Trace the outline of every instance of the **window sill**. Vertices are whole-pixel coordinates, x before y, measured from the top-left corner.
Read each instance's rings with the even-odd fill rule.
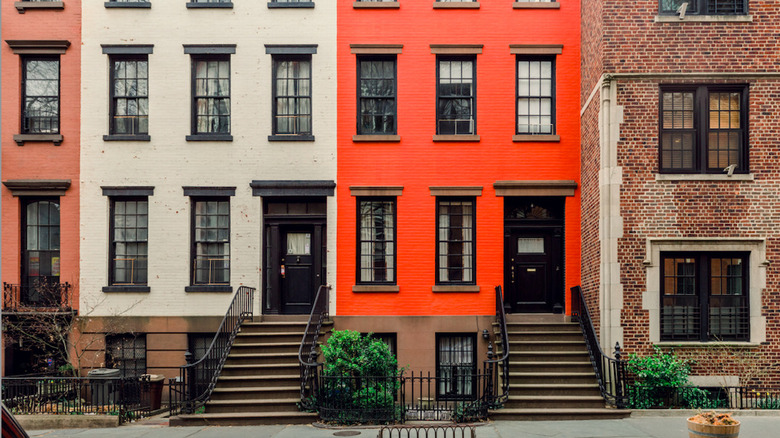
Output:
[[[480,292],[480,286],[476,285],[434,285],[432,288],[432,292],[437,293],[476,293]]]
[[[396,9],[400,8],[400,2],[396,1],[388,2],[365,2],[355,1],[353,4],[353,8],[358,9]]]
[[[20,14],[24,14],[27,9],[64,9],[64,1],[36,2],[22,1],[18,1],[14,2],[14,6]]]
[[[268,135],[268,141],[315,141],[315,137],[312,135]]]
[[[515,142],[560,142],[560,135],[545,135],[523,134],[518,135],[513,135],[512,141]]]
[[[397,293],[400,291],[400,287],[397,285],[353,285],[352,291],[358,293]]]
[[[478,135],[433,135],[433,142],[480,142],[480,136]]]
[[[750,342],[731,341],[723,342],[698,342],[686,341],[682,342],[666,341],[662,341],[658,342],[654,342],[653,345],[663,348],[716,348],[733,347],[754,348],[761,347],[762,343]]]
[[[193,135],[187,135],[185,139],[188,141],[195,141],[193,142],[202,141],[233,141],[233,136],[229,134],[197,134]]]
[[[352,142],[400,142],[401,138],[399,135],[353,135]]]
[[[513,3],[513,9],[560,9],[560,2],[529,2],[517,1]]]
[[[674,23],[701,22],[746,23],[753,22],[752,15],[687,15],[682,19],[676,15],[656,15],[654,21],[657,23]]]
[[[105,2],[104,4],[105,8],[151,8],[151,2],[147,1],[141,2],[135,2],[131,3],[123,2]]]
[[[314,8],[316,3],[312,2],[268,2],[268,8]]]
[[[433,2],[433,9],[480,9],[480,3],[478,2]]]
[[[13,140],[16,142],[18,146],[23,146],[27,142],[52,142],[56,146],[60,146],[63,140],[63,136],[60,134],[18,134],[13,136]]]
[[[233,7],[233,2],[219,3],[196,3],[190,2],[185,5],[189,9],[211,8],[215,8],[232,9]]]
[[[725,174],[655,174],[655,181],[755,181],[755,175],[751,173],[748,174],[733,174],[729,176]]]
[[[104,141],[137,141],[148,142],[151,140],[149,135],[104,135],[103,138]]]
[[[234,292],[232,286],[228,285],[194,285],[185,287],[185,292],[228,292],[226,293]]]
[[[124,285],[122,286],[106,286],[102,288],[102,292],[119,292],[134,293],[132,292],[141,293],[146,293],[150,292],[150,286],[132,285]]]

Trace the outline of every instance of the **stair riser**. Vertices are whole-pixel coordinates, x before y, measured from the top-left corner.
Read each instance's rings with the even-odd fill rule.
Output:
[[[297,355],[300,346],[278,346],[274,345],[254,346],[243,344],[234,344],[231,349],[231,354],[273,354],[286,353],[290,354],[293,353]]]
[[[228,390],[228,392],[212,392],[211,400],[219,401],[228,400],[264,399],[300,398],[300,390],[296,389],[297,390],[267,390],[249,391],[233,392]]]
[[[597,382],[594,376],[579,376],[575,377],[567,376],[557,376],[554,374],[549,374],[551,375],[530,377],[514,376],[510,377],[510,384],[593,384]]]
[[[296,377],[294,378],[264,379],[227,380],[221,379],[217,382],[218,387],[226,389],[231,388],[260,387],[268,387],[291,386],[300,385],[300,377]]]
[[[583,338],[581,333],[557,332],[550,332],[541,334],[537,333],[519,334],[514,334],[508,337],[509,342],[520,341],[527,341],[548,342],[561,341],[582,342]]]
[[[293,332],[300,333],[301,338],[306,328],[306,323],[293,325],[282,325],[265,323],[258,325],[243,325],[241,328],[241,333],[288,333]]]
[[[514,352],[568,352],[587,353],[587,348],[583,342],[575,342],[562,344],[554,343],[523,344],[510,343],[510,355]]]
[[[248,403],[244,401],[237,401],[236,403],[229,405],[206,405],[206,413],[240,413],[238,412],[249,413],[253,412],[256,413],[285,412],[299,412],[298,406],[294,403],[264,404]]]
[[[577,400],[565,401],[556,401],[538,400],[517,401],[511,400],[505,403],[504,408],[507,409],[538,409],[549,408],[551,409],[562,408],[581,409],[602,408],[606,407],[604,401]]]
[[[278,335],[274,334],[256,333],[240,333],[235,340],[235,344],[242,343],[293,343],[299,345],[303,334],[292,334],[286,335],[282,334]]]
[[[560,364],[561,363],[542,366],[530,362],[526,364],[526,363],[513,364],[511,369],[513,372],[530,373],[536,372],[540,373],[544,372],[549,373],[594,373],[593,367],[589,364],[585,365],[578,365],[568,366]]]
[[[521,396],[600,396],[600,391],[596,388],[592,389],[588,388],[519,388],[510,386],[510,394]]]
[[[274,356],[256,357],[247,357],[241,358],[233,357],[229,356],[226,361],[226,364],[237,365],[270,365],[279,363],[280,361],[284,361],[286,363],[290,362],[294,358],[287,356],[282,358]],[[297,356],[296,354],[295,360],[297,360]]]
[[[510,362],[538,362],[542,361],[557,362],[575,362],[590,361],[587,352],[582,352],[575,354],[556,354],[553,352],[548,352],[537,354],[525,354],[518,352],[510,352],[509,357]]]
[[[563,324],[519,324],[507,323],[507,333],[510,334],[520,332],[544,332],[567,331],[580,331],[580,328],[578,324],[571,324],[567,323]]]
[[[286,367],[262,368],[236,369],[224,368],[220,376],[253,376],[257,375],[272,376],[300,374],[300,369],[298,365]]]

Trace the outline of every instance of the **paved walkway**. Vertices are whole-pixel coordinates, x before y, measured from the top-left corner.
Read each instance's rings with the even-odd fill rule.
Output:
[[[564,421],[515,422],[509,421],[487,423],[476,428],[478,438],[651,438],[684,438],[688,436],[685,418],[680,416],[669,417],[633,418],[619,420]],[[165,420],[151,420],[143,423],[139,423],[108,429],[70,429],[29,431],[30,437],[51,438],[63,438],[67,437],[84,438],[233,438],[315,438],[338,437],[337,432],[351,431],[360,433],[355,438],[376,438],[379,429],[328,429],[305,425],[230,427],[168,427]],[[741,417],[742,424],[739,438],[780,438],[780,416]],[[416,438],[414,434],[409,438]]]

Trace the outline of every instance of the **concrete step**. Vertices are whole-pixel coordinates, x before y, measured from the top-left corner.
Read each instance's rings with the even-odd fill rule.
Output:
[[[576,361],[564,362],[560,361],[556,362],[546,361],[528,361],[526,362],[510,362],[510,370],[518,372],[535,372],[558,373],[568,373],[572,372],[581,373],[589,373],[594,376],[594,370],[590,361]]]
[[[516,372],[510,371],[509,376],[510,383],[514,383],[523,384],[527,383],[542,384],[585,384],[598,383],[592,370],[590,372],[582,373],[575,373],[571,372],[563,373],[537,372]]]
[[[516,332],[508,333],[508,339],[510,342],[515,341],[571,341],[585,342],[582,334],[579,330],[575,331],[562,331],[538,331]]]
[[[568,395],[550,396],[516,396],[510,395],[504,407],[508,409],[559,408],[605,408],[605,402],[602,396],[572,396]]]
[[[496,421],[554,421],[573,420],[618,419],[626,418],[630,415],[631,411],[608,408],[597,408],[581,409],[561,408],[557,409],[547,408],[519,409],[509,409],[505,408],[489,412],[490,418]]]
[[[568,362],[581,362],[586,360],[589,361],[589,355],[587,350],[583,351],[527,351],[509,351],[510,368],[514,362],[540,362],[545,361]]]
[[[576,341],[509,341],[509,345],[510,355],[512,352],[533,351],[546,351],[548,352],[553,351],[557,352],[570,351],[583,351],[587,354],[587,347],[583,340],[581,339]]]
[[[228,362],[223,366],[221,376],[249,376],[258,374],[271,376],[286,375],[297,373],[300,374],[300,369],[299,364],[296,359],[296,363],[288,361],[280,363],[262,364],[232,364]]]
[[[295,374],[270,376],[262,375],[230,376],[219,376],[217,383],[217,387],[226,389],[231,388],[256,387],[267,387],[294,386],[300,384],[300,373]]]
[[[237,426],[260,425],[283,424],[306,424],[311,423],[317,420],[317,416],[315,413],[301,412],[270,412],[266,413],[223,413],[182,415],[170,418],[170,426]]]
[[[540,384],[532,383],[516,384],[510,383],[509,394],[521,396],[600,396],[601,392],[597,383],[587,384]]]
[[[303,329],[299,332],[241,332],[237,334],[235,342],[261,342],[259,343],[268,342],[292,342],[300,344],[303,334]],[[320,336],[325,336],[322,332]]]
[[[235,365],[261,365],[268,364],[298,362],[298,352],[273,353],[235,353],[231,352],[226,359],[226,364]]]
[[[230,388],[216,387],[213,391],[210,400],[216,401],[254,399],[283,399],[296,397],[300,398],[300,385],[296,386],[279,386]]]
[[[265,353],[298,353],[300,347],[300,343],[286,343],[282,342],[270,343],[255,343],[242,342],[238,343],[234,343],[231,350],[230,354]]]
[[[262,413],[279,412],[300,412],[297,405],[300,401],[300,397],[296,398],[276,399],[253,399],[229,400],[209,401],[206,405],[206,413],[254,412]]]
[[[253,322],[241,324],[240,333],[281,333],[298,332],[302,338],[302,336],[308,322],[272,321],[267,322]]]

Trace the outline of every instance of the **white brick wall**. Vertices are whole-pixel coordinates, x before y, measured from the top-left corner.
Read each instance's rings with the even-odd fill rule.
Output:
[[[183,196],[182,186],[236,186],[236,195],[231,198],[231,285],[235,288],[244,284],[261,290],[262,209],[260,197],[253,197],[249,183],[253,180],[277,179],[336,180],[336,9],[319,3],[316,9],[268,9],[265,1],[235,1],[233,9],[186,9],[186,0],[153,0],[151,9],[108,9],[98,1],[83,2],[83,16],[81,160],[81,262],[80,285],[82,314],[144,316],[224,315],[231,294],[185,293],[184,288],[189,285],[190,221],[189,198]],[[101,186],[154,186],[154,196],[149,197],[149,293],[103,293],[101,288],[108,285],[108,198],[102,195]],[[318,44],[317,54],[312,55],[313,127],[316,142],[267,142],[271,130],[271,55],[265,54],[264,44]],[[190,55],[184,54],[182,44],[237,44],[235,55],[231,55],[231,142],[185,142],[190,130],[191,85]],[[108,133],[109,83],[109,56],[102,53],[101,44],[154,44],[154,53],[149,56],[149,133],[152,142],[104,142],[102,136]],[[328,283],[335,284],[336,210],[334,197],[328,199]]]

